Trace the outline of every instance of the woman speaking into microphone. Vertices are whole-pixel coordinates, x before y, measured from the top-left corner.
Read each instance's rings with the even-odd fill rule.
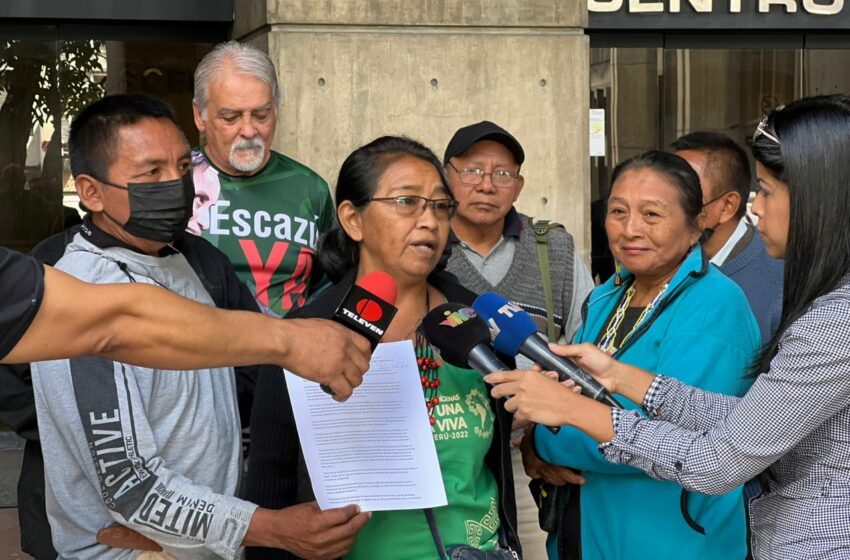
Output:
[[[516,511],[509,447],[511,417],[500,402],[490,398],[481,376],[472,370],[455,367],[436,359],[422,331],[421,320],[430,310],[449,301],[470,305],[476,295],[459,285],[453,276],[439,273],[440,260],[449,235],[450,221],[457,207],[438,159],[430,150],[414,140],[386,135],[356,150],[342,163],[335,194],[339,227],[328,232],[319,245],[319,260],[334,285],[289,317],[331,317],[353,283],[378,270],[390,274],[398,284],[397,312],[382,338],[385,342],[411,339],[417,352],[422,385],[449,505],[434,510],[440,535],[431,532],[428,520],[421,510],[373,512],[370,522],[358,533],[350,550],[319,554],[314,550],[293,550],[299,556],[328,558],[417,560],[444,557],[445,551],[437,548],[438,535],[446,547],[462,545],[477,558],[492,560],[514,558],[512,551],[520,551],[516,531]],[[258,380],[252,416],[252,442],[246,492],[257,504],[284,507],[314,499],[299,443],[283,375],[262,377]],[[248,549],[248,560],[294,558],[286,552]],[[311,527],[305,523],[305,538]]]
[[[617,361],[590,344],[556,348],[556,352],[573,360],[612,390],[642,405],[649,417],[631,411],[617,411],[583,397],[545,377],[529,372],[511,372],[489,375],[493,396],[512,396],[506,406],[520,417],[549,425],[573,425],[601,443],[599,449],[610,462],[638,467],[654,478],[675,481],[688,490],[719,495],[763,473],[767,484],[762,494],[750,501],[751,546],[755,559],[842,559],[850,557],[850,194],[850,97],[837,95],[803,99],[774,111],[760,123],[752,142],[760,190],[752,207],[769,255],[785,259],[785,281],[780,329],[766,345],[755,367],[755,383],[741,399],[707,392]]]

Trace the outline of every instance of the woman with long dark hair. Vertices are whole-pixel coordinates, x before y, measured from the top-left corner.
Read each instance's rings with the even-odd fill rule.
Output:
[[[710,494],[722,494],[762,473],[767,488],[750,502],[751,545],[755,559],[842,559],[850,556],[850,305],[850,105],[847,96],[825,96],[799,100],[768,115],[759,126],[752,141],[760,190],[752,207],[769,255],[785,259],[785,282],[781,326],[758,360],[754,384],[742,399],[699,390],[666,376],[653,374],[615,360],[591,345],[555,348],[560,354],[571,358],[614,391],[642,404],[649,417],[610,409],[532,372],[511,372],[491,375],[487,380],[501,384],[492,391],[493,396],[514,395],[505,406],[521,417],[550,425],[573,425],[601,443],[600,450],[610,462],[636,466],[655,478],[674,481],[690,490]]]
[[[382,340],[388,341],[412,340],[418,354],[422,385],[449,505],[433,510],[444,546],[463,545],[475,550],[476,558],[513,558],[511,550],[520,552],[516,532],[516,510],[509,450],[511,418],[500,401],[491,398],[479,373],[445,364],[434,355],[419,326],[423,317],[433,308],[448,301],[470,304],[476,296],[440,270],[441,257],[449,235],[449,222],[457,206],[448,186],[441,163],[429,149],[408,138],[385,136],[355,150],[342,164],[336,188],[337,228],[328,232],[319,246],[319,260],[334,285],[288,317],[331,318],[353,283],[374,270],[390,273],[398,284],[397,311]],[[283,375],[259,377],[252,416],[252,442],[246,494],[260,506],[280,508],[313,501],[313,492],[298,440]],[[428,520],[421,510],[375,512],[345,555],[349,559],[395,558],[415,560],[440,557]],[[249,549],[248,558],[294,558],[286,552]]]

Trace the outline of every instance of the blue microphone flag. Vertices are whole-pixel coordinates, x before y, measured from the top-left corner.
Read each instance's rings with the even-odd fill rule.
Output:
[[[473,308],[486,322],[490,331],[494,348],[505,355],[516,356],[520,351],[521,345],[532,335],[538,332],[538,328],[531,316],[518,306],[499,294],[492,292],[488,292],[479,296],[473,303]]]

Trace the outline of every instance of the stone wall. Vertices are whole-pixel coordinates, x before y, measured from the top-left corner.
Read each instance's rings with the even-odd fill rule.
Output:
[[[527,156],[523,171],[527,184],[518,204],[521,211],[563,223],[575,235],[582,250],[589,250],[589,209],[588,106],[589,46],[584,31],[587,16],[584,0],[426,0],[420,3],[398,0],[237,0],[234,38],[249,41],[269,52],[277,67],[284,94],[274,147],[309,165],[334,184],[340,163],[354,148],[382,134],[405,134],[425,142],[441,157],[446,144],[456,128],[484,119],[495,121],[513,133],[524,146]]]

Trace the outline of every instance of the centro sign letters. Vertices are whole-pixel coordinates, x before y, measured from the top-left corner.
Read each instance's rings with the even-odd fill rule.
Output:
[[[811,31],[847,34],[850,30],[850,0],[588,0],[589,31],[609,32],[624,31],[642,33],[652,32],[663,33],[679,33],[693,30],[700,33],[753,31],[758,32]]]
[[[623,11],[633,14],[646,14],[681,13],[683,5],[689,6],[695,13],[712,13],[718,9],[733,14],[742,13],[743,0],[592,0],[588,0],[588,10],[592,13],[609,13]],[[776,11],[781,11],[785,13],[795,13],[799,10],[803,13],[825,16],[837,15],[841,13],[844,7],[844,0],[747,0],[747,5],[751,2],[755,4],[757,13],[766,14]]]

